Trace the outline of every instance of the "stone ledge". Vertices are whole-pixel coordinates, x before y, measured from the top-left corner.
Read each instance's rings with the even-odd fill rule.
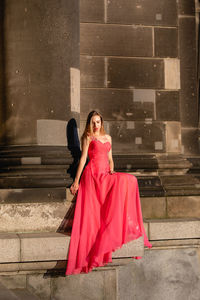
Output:
[[[194,239],[200,238],[200,219],[163,219],[161,220],[146,220],[147,224],[148,222],[148,227],[149,239],[153,241],[160,240],[165,240],[186,239]]]
[[[41,263],[43,262],[62,261],[66,261],[68,248],[69,247],[70,237],[64,234],[55,232],[45,232],[41,233],[25,233],[19,234],[7,233],[9,234],[1,233],[0,236],[0,246],[1,250],[0,257],[0,263],[33,263],[37,262]],[[142,256],[144,252],[143,241],[143,237],[142,237],[124,245],[113,253],[113,258],[126,258],[134,256]]]

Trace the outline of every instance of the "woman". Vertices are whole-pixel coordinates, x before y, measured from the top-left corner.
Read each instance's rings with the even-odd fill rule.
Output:
[[[145,246],[151,247],[146,235],[143,224],[139,195],[137,180],[133,175],[122,173],[114,172],[114,166],[111,146],[112,144],[111,137],[105,133],[102,116],[97,111],[91,111],[88,116],[85,129],[82,138],[82,154],[74,182],[70,189],[74,196],[78,191],[68,257],[68,262],[66,271],[66,275],[82,273],[86,273],[90,271],[95,267],[103,266],[107,263],[112,261],[112,252],[121,247],[122,245],[143,235]],[[87,159],[87,155],[89,155],[89,161],[82,175],[81,174]],[[80,185],[78,184],[81,175]]]

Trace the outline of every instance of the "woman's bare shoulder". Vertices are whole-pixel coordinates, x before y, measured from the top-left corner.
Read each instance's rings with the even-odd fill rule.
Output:
[[[88,145],[89,145],[89,144],[91,141],[91,136],[89,135],[85,136],[83,138],[83,144]]]

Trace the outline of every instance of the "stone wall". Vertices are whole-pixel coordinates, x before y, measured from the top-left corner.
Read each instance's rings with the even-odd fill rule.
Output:
[[[4,78],[4,93],[1,98],[0,102],[3,103],[1,111],[4,115],[5,131],[1,139],[1,144],[21,145],[34,144],[45,144],[56,145],[67,144],[66,139],[66,122],[72,117],[76,117],[77,121],[79,120],[80,103],[79,92],[80,87],[79,82],[80,77],[79,72],[79,8],[78,1],[67,1],[63,0],[59,1],[49,0],[44,1],[36,0],[32,1],[22,0],[19,1],[7,0],[1,2],[1,6],[4,6],[1,12],[2,16],[1,21],[2,30],[1,41],[3,60],[3,67],[1,71],[1,78]]]
[[[139,152],[148,153],[197,153],[197,123],[198,117],[196,87],[196,46],[194,1],[189,6],[187,1],[180,0],[160,1],[102,0],[93,1],[89,0],[81,0],[80,13],[80,30],[81,76],[81,119],[84,123],[89,110],[98,109],[105,116],[107,132],[113,136],[114,153],[135,153]],[[188,138],[195,141],[194,146],[188,146]]]

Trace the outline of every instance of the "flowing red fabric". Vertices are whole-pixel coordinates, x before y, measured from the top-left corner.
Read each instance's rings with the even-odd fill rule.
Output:
[[[83,172],[81,178],[77,197],[74,217],[67,262],[66,275],[82,273],[87,273],[95,267],[100,267],[112,261],[112,252],[119,248],[124,244],[132,240],[134,240],[142,236],[144,237],[144,245],[150,248],[151,246],[146,235],[144,228],[139,195],[138,184],[135,176],[125,173],[118,172],[111,174],[109,165],[108,156],[111,146],[110,142],[103,143],[99,140],[93,139],[90,143],[88,153],[90,160]]]

